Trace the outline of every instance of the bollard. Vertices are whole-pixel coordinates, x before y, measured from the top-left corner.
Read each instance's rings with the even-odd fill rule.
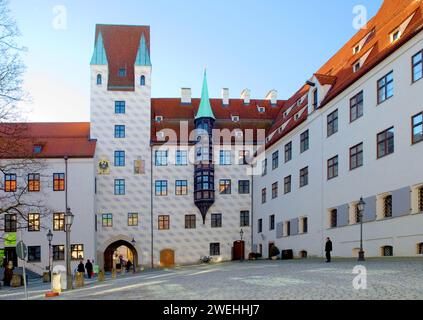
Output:
[[[62,289],[61,282],[61,274],[59,273],[53,273],[52,278],[52,292],[57,293],[61,293]]]
[[[103,270],[100,270],[98,274],[98,281],[101,282],[105,281],[105,275]]]
[[[12,276],[11,283],[11,287],[18,287],[22,286],[22,284],[23,280],[21,275],[15,274]]]
[[[112,269],[112,279],[116,279],[116,269]]]
[[[50,282],[51,281],[50,277],[50,273],[48,272],[44,272],[43,275],[43,282],[46,283]]]
[[[84,286],[84,273],[80,272],[77,272],[76,274],[76,278],[75,280],[77,289],[78,288],[80,288]]]

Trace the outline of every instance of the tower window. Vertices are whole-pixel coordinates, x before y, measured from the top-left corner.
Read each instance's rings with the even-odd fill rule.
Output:
[[[143,74],[140,78],[140,84],[141,86],[145,86],[146,82],[145,77]]]
[[[118,75],[120,76],[118,77],[126,77],[126,68],[120,68],[119,71]]]
[[[99,74],[97,76],[97,85],[101,85],[102,83],[102,76],[103,75]]]
[[[125,101],[115,101],[115,114],[125,114],[126,105]]]

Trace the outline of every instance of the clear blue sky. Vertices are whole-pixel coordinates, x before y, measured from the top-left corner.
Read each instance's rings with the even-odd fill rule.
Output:
[[[263,98],[270,89],[278,89],[280,99],[288,98],[333,54],[357,31],[352,26],[354,5],[365,5],[370,19],[377,11],[383,0],[298,0],[294,1],[276,0],[174,0],[126,0],[116,1],[94,0],[10,0],[10,7],[22,34],[20,42],[29,49],[24,58],[27,67],[25,86],[32,98],[32,102],[24,104],[30,121],[89,121],[89,64],[93,48],[95,23],[151,25],[151,56],[153,67],[152,97],[179,97],[181,87],[192,87],[194,96],[200,95],[203,68],[207,66],[210,97],[220,97],[220,88],[229,87],[231,97],[238,97],[243,88],[251,88],[253,98]],[[52,27],[56,16],[53,10],[56,5],[64,5],[67,13],[67,29],[59,29]]]

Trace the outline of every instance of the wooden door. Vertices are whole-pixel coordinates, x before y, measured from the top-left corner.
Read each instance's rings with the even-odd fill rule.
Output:
[[[235,261],[244,260],[245,258],[245,242],[243,241],[235,241],[233,245],[233,260]]]
[[[173,250],[169,249],[165,249],[160,252],[160,266],[163,267],[173,267],[175,264],[175,254]]]

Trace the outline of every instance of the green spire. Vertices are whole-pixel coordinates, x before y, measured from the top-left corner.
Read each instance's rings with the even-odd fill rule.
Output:
[[[143,33],[140,39],[140,43],[136,59],[135,64],[137,66],[151,66],[151,63],[149,54],[145,38],[144,33]]]
[[[204,118],[211,118],[215,119],[215,117],[212,110],[209,98],[207,81],[207,77],[206,70],[204,72],[204,77],[202,91],[200,106],[199,106],[197,114],[195,118],[195,119]]]
[[[91,61],[91,65],[107,65],[108,63],[106,54],[104,46],[101,31],[98,35],[97,40],[95,44],[94,51]]]

